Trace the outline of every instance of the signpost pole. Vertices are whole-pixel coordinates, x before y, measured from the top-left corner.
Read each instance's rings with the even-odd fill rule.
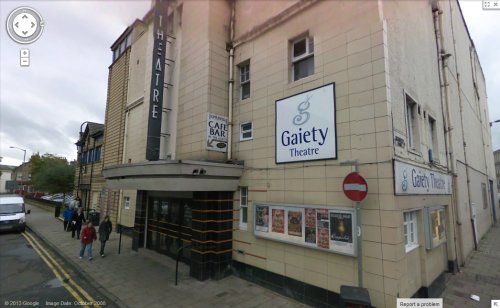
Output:
[[[358,274],[358,285],[361,289],[363,286],[362,262],[362,232],[361,228],[362,224],[361,213],[361,206],[360,202],[356,202],[356,212],[357,234],[357,252],[358,258],[357,256]],[[357,159],[354,164],[355,168],[355,172],[359,173],[358,172],[358,168]]]
[[[357,234],[357,254],[358,276],[358,284],[360,288],[363,287],[362,263],[362,245],[361,218],[361,207],[360,202],[356,202],[356,212]],[[357,165],[356,168],[357,170]]]
[[[360,201],[365,198],[368,188],[365,181],[361,176],[362,182],[365,186],[365,193],[362,197],[356,196],[356,198],[351,196],[347,195],[351,200],[356,201],[356,216],[357,238],[357,256],[358,278],[358,284],[361,289],[363,286],[362,261],[362,230],[361,225],[362,227],[361,210],[361,205]],[[355,173],[358,174],[358,160],[351,160],[349,161],[344,161],[340,162],[340,165],[354,166]],[[344,191],[346,194],[345,187],[344,187]],[[346,180],[344,180],[345,185]]]

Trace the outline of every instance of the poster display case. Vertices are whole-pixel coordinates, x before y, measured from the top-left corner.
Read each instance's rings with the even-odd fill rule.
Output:
[[[446,234],[446,210],[444,206],[440,206],[436,207],[428,207],[424,209],[424,223],[425,239],[426,249],[432,249],[438,246],[447,241]]]
[[[323,207],[304,205],[297,205],[262,203],[256,202],[254,210],[254,232],[255,236],[278,241],[341,254],[356,256],[356,216],[355,209],[347,208],[339,208]]]

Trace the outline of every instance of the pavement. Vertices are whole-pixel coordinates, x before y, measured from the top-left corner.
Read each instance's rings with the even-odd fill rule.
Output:
[[[93,253],[94,259],[90,262],[86,258],[79,260],[80,241],[75,238],[71,238],[71,232],[65,232],[61,221],[55,218],[53,211],[30,204],[26,199],[27,208],[32,211],[27,217],[28,228],[38,236],[49,246],[74,267],[100,292],[120,307],[187,307],[191,308],[204,307],[274,307],[309,307],[299,302],[247,281],[234,276],[230,276],[218,281],[209,280],[201,282],[189,276],[189,267],[183,263],[179,263],[178,285],[175,287],[175,260],[169,257],[147,249],[140,249],[138,253],[132,250],[132,238],[122,235],[121,251],[118,255],[119,234],[113,232],[106,244],[105,257],[101,258],[98,253],[100,245],[99,241],[94,242]]]
[[[189,276],[189,266],[179,262],[179,272],[178,285],[175,287],[175,260],[169,257],[147,249],[139,249],[139,253],[132,250],[132,238],[122,235],[121,253],[118,255],[119,236],[116,232],[112,233],[105,249],[106,257],[101,258],[98,253],[100,243],[96,241],[93,248],[94,261],[78,259],[80,244],[79,240],[71,238],[71,232],[65,232],[61,221],[55,218],[52,210],[31,205],[27,199],[27,209],[31,209],[31,214],[27,216],[28,227],[48,245],[55,250],[73,266],[104,295],[120,307],[217,307],[292,307],[309,307],[304,304],[247,281],[234,276],[230,276],[218,281],[209,280],[201,282]],[[472,252],[466,263],[457,274],[447,274],[446,286],[440,297],[443,298],[444,307],[482,307],[495,308],[490,300],[500,300],[500,222],[492,227],[479,243],[478,250]],[[479,295],[479,301],[471,300],[471,295]]]
[[[449,275],[444,291],[441,295],[445,307],[475,307],[500,308],[500,222],[497,222],[480,241],[477,251],[473,251],[466,262],[466,266],[460,268],[460,272],[454,275]],[[472,300],[470,295],[478,295],[479,301]],[[497,304],[492,303],[492,300],[498,300]]]

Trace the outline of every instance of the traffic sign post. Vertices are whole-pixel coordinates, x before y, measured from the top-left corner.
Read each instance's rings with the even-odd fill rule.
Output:
[[[368,186],[366,181],[358,172],[357,160],[352,163],[355,167],[355,172],[352,172],[346,176],[343,182],[343,190],[346,196],[351,200],[356,202],[356,210],[357,232],[357,248],[358,270],[358,283],[360,288],[364,287],[363,286],[362,271],[362,244],[361,221],[361,208],[360,203],[366,196],[368,192]]]

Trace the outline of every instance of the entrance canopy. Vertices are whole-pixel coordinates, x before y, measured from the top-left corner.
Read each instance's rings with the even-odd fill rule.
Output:
[[[236,191],[239,184],[239,179],[243,172],[243,165],[197,161],[183,160],[168,160],[166,161],[150,161],[137,163],[116,165],[104,168],[103,172],[108,188],[115,189],[146,190],[155,190],[160,191],[164,190],[175,191]]]

